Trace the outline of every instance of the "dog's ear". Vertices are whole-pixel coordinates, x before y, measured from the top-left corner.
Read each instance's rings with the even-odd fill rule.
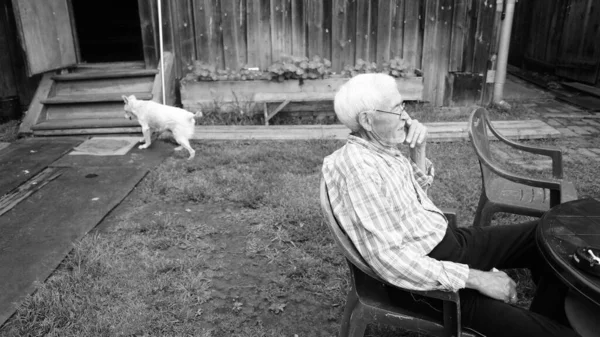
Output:
[[[129,102],[127,96],[123,95],[122,94],[122,99],[123,99],[125,104],[128,104]]]

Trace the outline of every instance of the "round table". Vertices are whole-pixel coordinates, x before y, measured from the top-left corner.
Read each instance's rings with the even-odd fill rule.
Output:
[[[583,246],[589,246],[600,248],[600,201],[593,198],[585,198],[564,203],[554,207],[542,216],[536,235],[537,244],[544,258],[562,281],[579,294],[600,306],[600,278],[580,270],[572,264],[571,257],[577,248]]]

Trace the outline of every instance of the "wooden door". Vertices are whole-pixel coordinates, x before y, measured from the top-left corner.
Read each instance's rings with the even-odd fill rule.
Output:
[[[600,29],[597,28],[600,26],[600,1],[592,0],[570,0],[564,26],[561,47],[558,56],[556,71],[557,75],[577,81],[595,85],[600,67]]]
[[[12,0],[21,43],[26,55],[29,76],[40,73],[77,64],[77,58],[68,0]]]

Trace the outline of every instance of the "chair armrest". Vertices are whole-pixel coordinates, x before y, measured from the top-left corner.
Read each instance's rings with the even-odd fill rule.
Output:
[[[439,209],[444,213],[444,214],[448,221],[448,223],[452,228],[456,229],[457,227],[457,220],[456,209],[454,208],[447,208],[443,207]]]
[[[537,147],[526,145],[510,140],[502,135],[491,125],[491,121],[488,120],[488,126],[491,131],[499,140],[512,147],[527,152],[550,157],[552,160],[552,174],[555,179],[563,179],[563,174],[562,152],[559,148],[551,147]]]
[[[425,291],[421,291],[402,289],[403,290],[408,292],[426,297],[434,298],[439,300],[448,301],[456,303],[460,302],[459,301],[459,296],[458,292],[444,291],[437,290]]]
[[[557,179],[553,179],[533,178],[520,175],[509,172],[494,165],[486,158],[478,155],[479,161],[488,169],[499,176],[511,181],[527,185],[541,188],[545,188],[557,191],[560,191],[561,187],[562,180]]]

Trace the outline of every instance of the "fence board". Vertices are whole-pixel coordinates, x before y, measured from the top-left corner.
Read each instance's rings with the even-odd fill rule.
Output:
[[[332,57],[335,62],[332,66],[334,71],[341,71],[345,65],[353,66],[355,63],[355,33],[356,29],[355,25],[356,21],[356,1],[352,0],[333,0],[332,19]]]
[[[176,58],[174,66],[176,66],[174,70],[178,77],[184,76],[185,71],[185,67],[195,59],[196,55],[194,35],[193,27],[192,6],[190,0],[171,0],[171,10],[174,35],[178,37],[174,41],[174,54]]]
[[[393,0],[379,0],[378,8],[377,29],[377,54],[376,58],[378,65],[390,59],[391,36],[392,22],[395,15],[394,11],[395,5]]]
[[[220,29],[221,22],[220,17],[220,0],[193,0],[193,6],[195,22],[194,26],[195,28],[197,59],[204,62],[215,65],[218,68],[224,69],[225,65],[223,53],[222,33]]]
[[[422,68],[422,47],[423,35],[420,27],[424,16],[423,11],[424,0],[408,0],[405,4],[404,36],[403,45],[403,58],[411,64],[420,69]]]
[[[392,30],[390,35],[391,37],[390,53],[392,58],[396,56],[402,58],[403,52],[403,44],[405,12],[404,13],[405,1],[403,0],[396,0],[392,3],[394,10],[392,17]]]
[[[473,57],[473,63],[471,72],[481,74],[485,74],[487,71],[487,63],[490,57],[490,49],[492,34],[493,25],[496,8],[496,1],[486,0],[484,1],[476,1],[478,4],[478,11],[476,28],[474,40],[470,42],[474,44]]]
[[[307,30],[307,53],[310,58],[316,55],[324,57],[324,36],[325,32],[323,27],[324,23],[324,6],[322,0],[306,0]]]
[[[469,27],[471,21],[468,17],[468,14],[471,8],[471,3],[467,1],[456,0],[453,9],[453,16],[451,38],[451,45],[449,71],[461,72],[465,71],[464,56],[464,52],[468,42]]]
[[[254,0],[247,3],[247,43],[248,47],[247,54],[247,62],[249,67],[258,67],[266,70],[271,63],[271,38],[270,15],[270,0]]]
[[[272,57],[273,61],[277,61],[286,56],[290,56],[292,54],[291,33],[292,26],[291,15],[291,0],[271,0],[271,29]]]
[[[306,25],[305,6],[303,0],[292,0],[291,4],[292,38],[292,55],[301,57],[306,56]]]
[[[245,35],[246,17],[245,0],[230,0],[228,1],[221,1],[221,24],[223,36],[223,47],[225,63],[225,67],[234,70],[238,70],[243,66],[245,66],[247,61],[246,54],[247,49]]]
[[[0,99],[17,95],[16,80],[13,69],[14,63],[12,59],[15,55],[11,50],[7,51],[9,44],[9,36],[8,21],[9,23],[8,11],[4,2],[6,0],[2,0],[0,3],[0,46],[3,46],[3,52],[0,53]]]
[[[371,56],[371,50],[376,44],[376,40],[373,39],[376,35],[375,27],[371,26],[377,21],[371,21],[371,12],[373,9],[372,1],[358,1],[357,4],[356,27],[356,35],[354,39],[356,46],[355,56],[356,60],[361,59],[365,61],[375,61]],[[375,10],[376,12],[376,5]]]

